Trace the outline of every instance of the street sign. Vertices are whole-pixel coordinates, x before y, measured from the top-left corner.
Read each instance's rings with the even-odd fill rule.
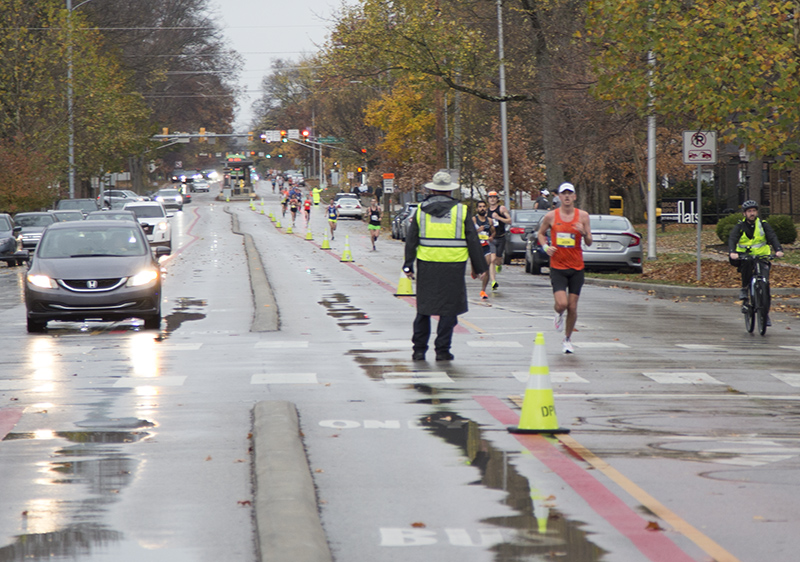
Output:
[[[264,133],[265,140],[267,143],[274,142],[281,142],[281,136],[279,130],[265,130]]]
[[[717,156],[716,135],[716,131],[683,131],[683,163],[692,165],[713,164],[717,164]]]
[[[298,129],[288,129],[287,132],[287,137],[290,139],[300,140],[300,130]]]
[[[384,193],[393,193],[394,189],[393,190],[394,184],[394,180],[393,178],[389,178],[387,179],[383,179],[383,185]]]
[[[331,137],[330,136],[326,137],[320,137],[317,139],[319,143],[328,144],[339,144],[344,142],[343,140],[335,137]]]

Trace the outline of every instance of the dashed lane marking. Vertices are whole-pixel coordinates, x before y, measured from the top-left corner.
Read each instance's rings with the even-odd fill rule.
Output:
[[[309,341],[260,341],[255,344],[256,349],[292,349],[309,348]]]
[[[614,349],[629,348],[629,346],[625,344],[618,342],[572,342],[575,347],[585,349]]]
[[[675,371],[677,372],[662,371],[664,372],[643,372],[642,374],[647,377],[658,383],[665,384],[711,384],[722,385],[723,383],[704,372]]]
[[[317,373],[262,373],[251,376],[251,384],[318,384]]]
[[[453,383],[454,381],[448,376],[446,372],[426,371],[418,372],[390,372],[384,373],[384,381],[391,384],[418,384],[422,383],[426,384],[435,383]]]
[[[118,388],[158,387],[175,387],[183,385],[187,377],[185,376],[166,376],[164,377],[126,377],[119,380],[114,383],[113,387]]]
[[[697,351],[706,351],[727,352],[728,350],[721,346],[708,344],[676,344],[676,347],[680,347],[688,350]]]
[[[471,347],[480,348],[512,348],[523,347],[522,344],[516,341],[502,341],[480,340],[474,340],[472,341],[467,341],[467,345]]]
[[[800,387],[800,373],[771,373],[772,376],[785,383],[793,387]]]

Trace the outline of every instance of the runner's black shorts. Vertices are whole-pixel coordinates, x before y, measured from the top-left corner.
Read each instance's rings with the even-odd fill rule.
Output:
[[[553,292],[566,291],[571,295],[579,295],[584,283],[584,270],[566,269],[560,269],[550,268],[550,275]]]
[[[494,238],[495,254],[498,257],[503,257],[505,245],[506,245],[506,238],[507,237],[503,236],[495,239]]]

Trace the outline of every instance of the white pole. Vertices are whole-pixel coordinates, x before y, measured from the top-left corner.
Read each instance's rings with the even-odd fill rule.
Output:
[[[502,162],[503,180],[504,200],[506,208],[510,208],[510,190],[507,133],[507,109],[505,101],[501,101],[501,130]],[[498,56],[500,63],[499,71],[500,93],[500,97],[505,97],[506,93],[504,58],[503,33],[502,4],[502,0],[497,0],[498,38]]]
[[[655,65],[655,54],[650,50],[648,57],[650,80],[650,114],[648,117],[648,130],[647,134],[648,142],[648,149],[647,162],[648,166],[647,177],[648,186],[647,211],[648,247],[648,260],[653,260],[657,259],[656,230],[656,118],[654,111],[653,84],[653,68]]]
[[[68,173],[69,183],[69,199],[75,198],[75,166],[74,143],[74,125],[73,102],[73,66],[72,27],[72,0],[66,0],[66,4],[68,21],[68,57],[67,80],[68,135],[68,157],[69,169]]]
[[[701,252],[702,216],[702,200],[701,183],[702,165],[698,164],[697,167],[697,204],[697,249],[696,278],[698,282],[701,280]]]

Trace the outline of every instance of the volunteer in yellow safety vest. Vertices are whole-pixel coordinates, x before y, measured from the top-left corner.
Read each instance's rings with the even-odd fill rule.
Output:
[[[729,250],[729,260],[731,264],[737,267],[741,274],[742,286],[739,295],[739,300],[744,300],[747,296],[748,288],[752,275],[752,261],[740,260],[738,254],[747,254],[755,256],[768,256],[774,251],[776,257],[783,257],[783,250],[776,234],[770,225],[758,218],[758,204],[751,199],[741,204],[745,219],[736,224],[730,233],[728,242]],[[769,271],[769,265],[765,269],[767,276]]]
[[[437,361],[448,361],[454,358],[450,350],[453,331],[458,321],[457,316],[468,311],[465,277],[467,259],[471,262],[473,274],[479,275],[489,270],[471,215],[466,207],[448,194],[460,185],[452,183],[449,172],[437,172],[425,188],[432,192],[417,208],[415,219],[411,222],[406,236],[404,272],[409,278],[413,278],[416,260],[418,277],[416,295],[417,313],[413,326],[413,361],[424,361],[431,330],[430,316],[438,314],[437,336],[434,343]]]

